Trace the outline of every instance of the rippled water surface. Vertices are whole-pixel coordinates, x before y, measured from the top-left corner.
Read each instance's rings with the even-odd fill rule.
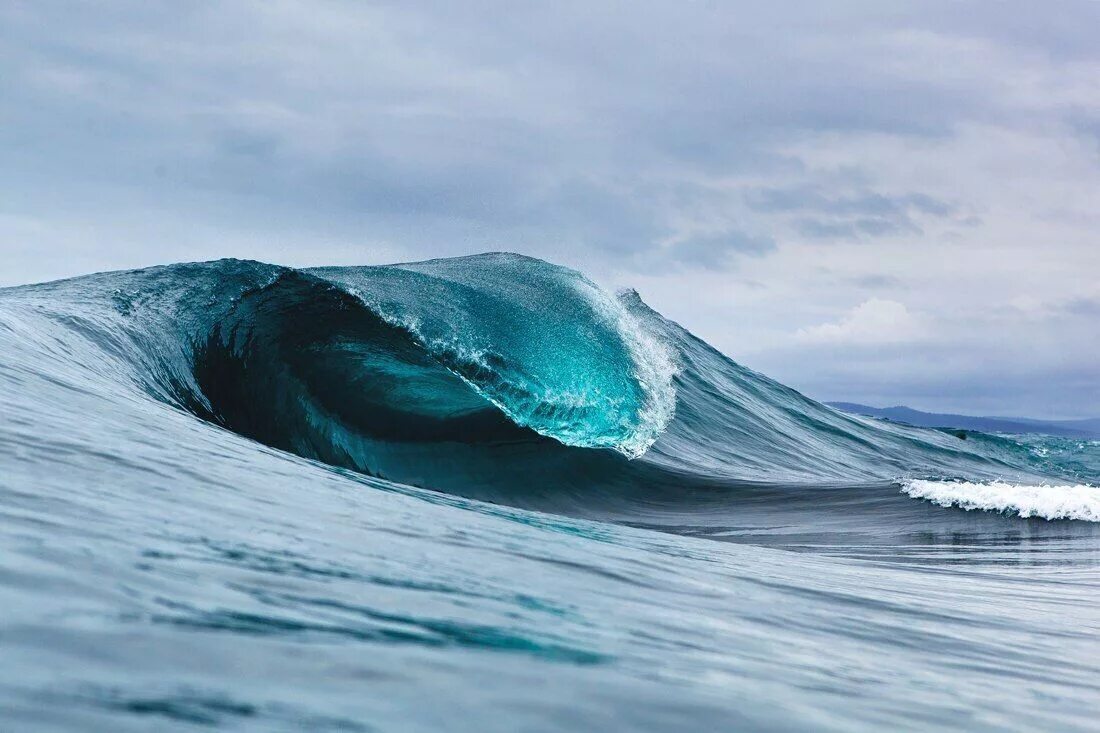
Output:
[[[724,358],[628,294],[608,296],[574,273],[526,258],[493,256],[404,266],[298,272],[255,263],[203,263],[0,291],[0,730],[670,730],[1095,729],[1100,712],[1100,526],[1088,518],[1099,506],[1100,442],[926,431],[841,415]]]

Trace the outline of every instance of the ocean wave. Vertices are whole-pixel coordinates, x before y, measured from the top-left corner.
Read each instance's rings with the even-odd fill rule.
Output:
[[[130,399],[151,398],[274,448],[386,480],[502,503],[584,515],[623,505],[712,506],[715,495],[734,505],[743,485],[797,487],[882,485],[896,477],[989,481],[1001,476],[1024,484],[1061,479],[1060,460],[1080,474],[1080,457],[1037,456],[1032,446],[1002,437],[921,429],[844,415],[733,361],[652,309],[632,290],[612,296],[575,271],[527,257],[491,254],[388,266],[297,269],[235,259],[94,275],[0,291],[0,320],[33,335],[5,343],[5,361],[53,380],[61,373],[85,390]]]
[[[675,413],[676,393],[673,381],[679,370],[671,348],[642,327],[622,302],[575,272],[521,256],[501,253],[476,257],[407,264],[393,268],[325,268],[309,272],[340,283],[368,309],[394,327],[406,331],[425,350],[515,423],[571,447],[608,447],[632,459],[643,455],[667,427]],[[418,276],[412,294],[387,287],[395,271],[403,281],[414,267]],[[532,279],[544,281],[538,289],[514,298],[514,283]],[[543,346],[550,337],[554,352],[531,355],[531,346]],[[456,290],[467,303],[459,316],[453,308]],[[563,312],[573,317],[570,323],[553,316]],[[455,290],[438,293],[440,282]],[[424,276],[432,279],[432,288],[424,288]],[[425,297],[425,290],[436,290],[433,297]],[[496,269],[496,278],[485,276]]]
[[[1047,491],[1034,506],[1023,504],[1020,487],[1098,481],[1095,444],[919,429],[841,414],[726,357],[628,292],[611,296],[572,271],[527,258],[492,255],[426,263],[308,270],[230,260],[91,275],[67,281],[0,290],[0,634],[4,642],[0,703],[7,729],[133,730],[211,727],[359,731],[364,720],[399,729],[437,730],[470,706],[489,730],[616,727],[631,729],[786,729],[948,726],[1086,729],[1097,719],[1096,563],[1100,523],[1024,521],[1028,510],[1095,520],[1096,493]],[[992,508],[1013,505],[1012,514],[943,508],[898,492],[898,475]],[[998,499],[978,497],[997,476],[1013,482]],[[1006,708],[990,688],[1030,704]]]
[[[1049,520],[1077,520],[1100,523],[1100,487],[1085,484],[1069,485],[1023,485],[997,481],[988,482],[910,480],[903,483],[902,491],[910,497],[927,500],[944,507],[954,506],[968,511],[979,510],[1014,514],[1024,518],[1037,517]]]

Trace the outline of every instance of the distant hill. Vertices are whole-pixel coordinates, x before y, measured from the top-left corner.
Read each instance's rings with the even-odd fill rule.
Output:
[[[930,413],[903,406],[880,408],[850,402],[827,402],[828,405],[844,412],[887,419],[922,427],[936,427],[975,430],[985,432],[1024,433],[1040,433],[1057,436],[1084,438],[1100,438],[1100,418],[1064,421],[1046,421],[1027,418],[1010,418],[971,416],[952,414]]]

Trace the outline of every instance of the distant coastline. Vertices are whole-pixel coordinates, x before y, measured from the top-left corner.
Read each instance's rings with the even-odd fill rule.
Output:
[[[903,406],[880,408],[849,402],[825,402],[829,406],[848,413],[887,419],[920,427],[937,427],[1020,434],[1035,433],[1066,437],[1095,439],[1100,437],[1100,418],[1058,421],[1049,421],[1030,418],[972,416],[947,413],[930,413]]]

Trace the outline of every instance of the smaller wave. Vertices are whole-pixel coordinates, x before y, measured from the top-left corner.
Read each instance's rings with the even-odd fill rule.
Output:
[[[1100,523],[1100,487],[1083,484],[1073,485],[1020,485],[1003,482],[982,483],[921,480],[908,480],[903,483],[902,492],[913,498],[924,499],[943,507],[955,506],[967,510],[984,510],[1018,515],[1023,518],[1036,517],[1052,520],[1070,519]]]

